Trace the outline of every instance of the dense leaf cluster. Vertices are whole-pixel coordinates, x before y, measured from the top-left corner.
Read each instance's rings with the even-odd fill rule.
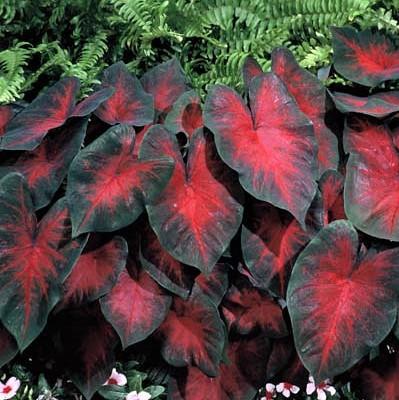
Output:
[[[366,398],[392,400],[398,396],[398,360],[399,224],[398,201],[399,186],[398,91],[381,91],[378,87],[399,79],[399,49],[382,33],[345,27],[331,30],[335,72],[354,84],[347,92],[328,92],[315,75],[300,67],[291,51],[283,46],[271,51],[271,72],[264,72],[254,57],[246,58],[243,67],[244,96],[225,84],[210,86],[203,105],[176,58],[161,63],[138,78],[120,61],[105,69],[94,92],[79,102],[80,79],[68,76],[42,91],[29,105],[11,104],[0,106],[0,364],[5,364],[21,353],[50,361],[71,379],[88,400],[107,380],[118,354],[125,358],[146,354],[148,366],[165,372],[169,399],[252,400],[267,381],[303,384],[311,374],[317,384],[327,379],[351,378]],[[369,90],[370,96],[358,96]]]

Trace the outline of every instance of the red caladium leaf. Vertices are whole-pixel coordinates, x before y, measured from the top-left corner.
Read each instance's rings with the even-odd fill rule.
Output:
[[[278,209],[270,204],[252,199],[247,208],[241,235],[241,244],[244,261],[247,267],[255,281],[255,285],[265,289],[270,289],[281,297],[285,297],[286,289],[292,268],[296,257],[300,251],[308,242],[314,233],[312,229],[304,230],[298,222],[288,212]]]
[[[218,155],[210,134],[200,129],[192,136],[189,147],[187,166],[183,161],[176,138],[161,126],[157,125],[149,130],[142,144],[142,154],[150,158],[157,158],[163,156],[171,156],[175,162],[173,175],[159,199],[148,204],[147,209],[151,226],[156,233],[162,246],[176,259],[186,264],[194,266],[205,272],[210,272],[215,264],[227,248],[231,240],[236,233],[241,223],[243,210],[241,189],[234,174],[223,164]]]
[[[100,104],[111,97],[114,93],[114,88],[110,87],[106,87],[95,92],[86,98],[76,105],[73,111],[71,116],[76,117],[80,117],[87,116],[98,108]]]
[[[399,111],[399,91],[393,91],[389,92],[379,93],[364,97],[359,97],[344,93],[333,92],[332,98],[338,110],[344,113],[357,113],[364,114],[380,118],[385,117],[392,113]]]
[[[13,118],[14,114],[12,107],[8,105],[3,105],[5,106],[0,106],[0,138],[5,133],[7,125],[10,121]]]
[[[67,174],[69,166],[73,159],[80,149],[86,133],[87,123],[87,119],[72,119],[44,139],[42,143],[33,151],[19,152],[15,155],[10,157],[0,164],[0,176],[3,176],[10,172],[18,172],[24,175],[27,181],[33,201],[34,206],[36,210],[44,207],[49,204]]]
[[[211,88],[206,101],[204,111],[205,125],[213,131],[217,148],[221,157],[228,165],[239,173],[241,185],[256,198],[269,202],[292,213],[297,220],[304,224],[305,215],[316,192],[315,172],[316,146],[311,122],[305,117],[287,91],[283,83],[275,74],[270,73],[254,78],[251,82],[249,93],[251,113],[237,93],[226,86],[218,85]]]
[[[97,303],[93,303],[88,307],[82,307],[65,313],[61,313],[58,325],[60,328],[59,336],[61,340],[61,356],[67,371],[73,382],[79,389],[86,399],[91,399],[95,393],[106,381],[110,375],[112,368],[115,364],[115,349],[118,344],[118,339],[117,335],[109,323],[106,322],[100,311]]]
[[[103,74],[102,83],[102,88],[114,88],[114,93],[95,110],[95,115],[103,121],[111,125],[118,124],[118,123],[139,126],[143,126],[153,121],[154,115],[154,105],[152,96],[145,92],[139,80],[129,72],[126,66],[122,61],[112,65],[105,70]]]
[[[284,320],[281,307],[264,291],[253,287],[248,283],[241,282],[236,285],[232,285],[229,289],[222,303],[222,312],[227,323],[228,328],[240,334],[248,334],[258,329],[268,337],[274,338],[283,337],[288,334],[287,328]]]
[[[190,367],[185,370],[180,370],[176,376],[170,378],[168,392],[168,399],[173,400],[252,400],[255,396],[259,388],[266,383],[266,369],[267,361],[270,351],[270,344],[267,338],[260,336],[244,338],[229,343],[228,352],[229,363],[220,365],[220,372],[218,376],[214,378],[208,376],[201,372],[198,368]]]
[[[73,236],[92,231],[113,231],[131,224],[142,212],[144,208],[144,202],[154,199],[162,190],[171,176],[173,168],[173,160],[163,157],[152,159],[133,155],[135,139],[134,129],[124,125],[118,125],[111,128],[81,151],[74,160],[71,165],[68,176],[68,184],[66,194],[71,212],[73,231]],[[142,145],[140,150],[145,150]]]
[[[316,236],[299,256],[293,269],[288,288],[287,297],[288,310],[291,318],[296,348],[303,363],[316,380],[330,378],[347,370],[384,339],[391,330],[396,319],[397,307],[397,296],[399,281],[399,248],[376,253],[372,250],[358,252],[359,244],[357,232],[349,221],[333,221]]]
[[[242,70],[244,85],[246,89],[248,89],[250,85],[252,79],[263,74],[263,72],[262,68],[259,64],[253,57],[249,56],[245,59],[243,66],[243,70]]]
[[[164,124],[167,129],[174,133],[183,132],[190,138],[197,129],[203,127],[203,122],[200,96],[193,90],[184,93],[179,97],[166,117]]]
[[[18,352],[18,347],[15,340],[11,334],[0,324],[0,366],[1,368],[14,358]]]
[[[212,271],[209,275],[201,274],[196,278],[194,285],[192,289],[192,297],[200,293],[205,295],[212,300],[212,301],[217,307],[220,304],[228,288],[228,270],[232,268],[231,266],[225,263],[219,263],[215,265]]]
[[[129,273],[125,270],[120,275],[118,281],[112,290],[104,297],[100,300],[102,311],[105,317],[111,324],[117,332],[124,348],[141,341],[145,339],[159,327],[166,317],[172,301],[171,296],[163,289],[143,270],[139,269],[136,265],[132,265],[133,260],[129,258]]]
[[[277,74],[287,87],[289,92],[295,99],[300,109],[313,123],[314,131],[318,146],[318,151],[317,155],[319,164],[319,172],[320,176],[326,169],[336,169],[338,164],[339,159],[337,137],[327,127],[324,121],[326,109],[326,90],[324,85],[314,75],[300,67],[292,53],[287,48],[280,48],[273,51],[272,56],[272,70]]]
[[[164,250],[155,234],[147,223],[140,230],[140,261],[142,266],[156,282],[173,293],[185,298],[189,296],[195,277],[198,273],[198,270],[183,264],[175,259],[165,250]]]
[[[140,80],[146,92],[151,93],[154,99],[155,110],[159,113],[168,112],[172,106],[182,93],[189,90],[183,70],[179,62],[175,57],[170,60],[160,64],[145,73]]]
[[[344,27],[340,28],[332,28],[332,33],[333,37],[332,42],[334,53],[334,67],[337,72],[347,79],[363,85],[373,87],[385,81],[399,78],[399,52],[387,37],[379,33],[372,33],[370,29],[358,33],[353,27]]]
[[[90,236],[89,240],[77,262],[64,284],[64,304],[72,302],[80,304],[83,300],[88,301],[93,301],[106,294],[115,284],[126,263],[127,254],[128,250],[126,241],[122,237],[116,236],[111,239],[106,241],[99,235],[94,234]]]
[[[33,210],[33,206],[27,185],[22,175],[13,173],[3,178],[0,182],[0,241],[1,245],[0,260],[1,269],[0,274],[0,297],[5,300],[0,303],[0,317],[8,331],[16,338],[19,347],[22,351],[35,339],[45,326],[48,314],[58,301],[61,295],[61,284],[72,268],[84,245],[85,238],[80,238],[71,242],[71,226],[65,198],[59,200],[38,224]]]
[[[67,77],[62,79],[54,85],[44,91],[29,105],[15,116],[8,125],[5,133],[2,137],[0,148],[6,150],[33,150],[39,145],[49,130],[59,127],[70,117],[75,107],[75,98],[79,90],[79,79]]]
[[[359,386],[362,397],[368,400],[395,400],[399,399],[399,354],[396,350],[394,354],[377,358],[372,364],[371,366],[364,367],[360,372]]]
[[[319,181],[319,186],[321,195],[322,209],[322,218],[324,227],[334,220],[346,219],[344,207],[344,199],[343,195],[344,187],[344,177],[339,172],[332,170],[327,170],[322,176]]]
[[[349,219],[357,228],[375,237],[399,241],[399,218],[398,205],[399,177],[399,156],[388,126],[365,120],[356,119],[351,125],[346,127],[344,134],[344,143],[345,151],[350,154],[347,164],[344,195],[345,199],[345,210]]]
[[[175,298],[171,309],[166,319],[160,327],[157,334],[161,337],[162,341],[161,348],[161,353],[165,360],[170,364],[177,367],[190,366],[196,366],[207,375],[215,377],[218,373],[218,369],[222,356],[225,340],[225,332],[223,323],[220,318],[217,308],[207,296],[199,294],[185,301],[177,297]]]

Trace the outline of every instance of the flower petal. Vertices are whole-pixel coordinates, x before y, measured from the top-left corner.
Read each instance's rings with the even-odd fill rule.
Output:
[[[151,394],[147,392],[143,391],[141,391],[138,395],[138,400],[149,400],[151,398]]]
[[[321,389],[317,389],[317,399],[320,400],[326,400],[327,398],[326,393]]]
[[[275,385],[271,383],[267,383],[266,386],[266,391],[269,392],[274,392],[276,387]]]
[[[289,398],[291,393],[289,389],[284,389],[282,393],[284,397]]]
[[[276,387],[277,392],[279,393],[283,392],[284,388],[284,383],[279,383]]]
[[[290,389],[291,392],[295,394],[297,394],[299,392],[300,388],[297,386],[293,385]]]
[[[122,386],[126,385],[127,384],[127,380],[126,376],[122,373],[118,373],[117,375],[116,382],[117,380],[117,385]]]
[[[336,394],[336,390],[333,386],[329,386],[324,389],[327,391],[332,395],[330,396],[334,396]]]
[[[306,387],[306,391],[307,395],[311,395],[316,389],[316,387],[314,383],[315,382],[310,382],[312,383],[308,383]]]
[[[133,391],[129,393],[128,393],[125,399],[128,400],[140,400],[138,396],[137,391]]]

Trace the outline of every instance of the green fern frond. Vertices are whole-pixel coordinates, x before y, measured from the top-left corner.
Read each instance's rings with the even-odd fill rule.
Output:
[[[331,25],[336,25],[340,26],[351,22],[372,6],[374,2],[371,0],[270,0],[267,2],[265,16],[269,22],[269,27],[281,26],[282,25],[289,27],[291,31],[304,37],[308,37],[315,32],[327,34]]]
[[[14,47],[0,52],[0,103],[8,103],[13,101],[20,97],[21,89],[25,81],[24,68],[28,65],[28,60],[32,53],[29,43],[21,42]]]
[[[22,0],[2,0],[0,3],[0,20],[4,23],[9,23],[15,18],[18,13],[22,13],[23,10],[26,5],[26,1]]]
[[[376,11],[372,9],[362,15],[362,17],[359,22],[361,29],[366,29],[373,26],[379,29],[383,29],[394,34],[398,34],[399,30],[398,21],[393,18],[393,10],[387,10],[379,7]]]
[[[81,94],[85,95],[92,91],[92,85],[99,83],[98,76],[100,72],[105,66],[103,62],[103,58],[108,49],[107,38],[107,32],[100,32],[84,44],[76,63],[69,62],[64,74],[64,75],[75,76],[81,80]]]

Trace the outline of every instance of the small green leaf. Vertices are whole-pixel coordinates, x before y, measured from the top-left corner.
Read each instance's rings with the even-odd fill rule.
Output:
[[[125,388],[117,385],[106,385],[108,386],[103,386],[98,392],[104,399],[109,400],[121,400],[125,398],[127,394]]]
[[[144,391],[145,391],[151,394],[151,399],[153,399],[159,396],[163,393],[164,393],[165,389],[164,387],[157,385],[153,385],[145,388]]]

